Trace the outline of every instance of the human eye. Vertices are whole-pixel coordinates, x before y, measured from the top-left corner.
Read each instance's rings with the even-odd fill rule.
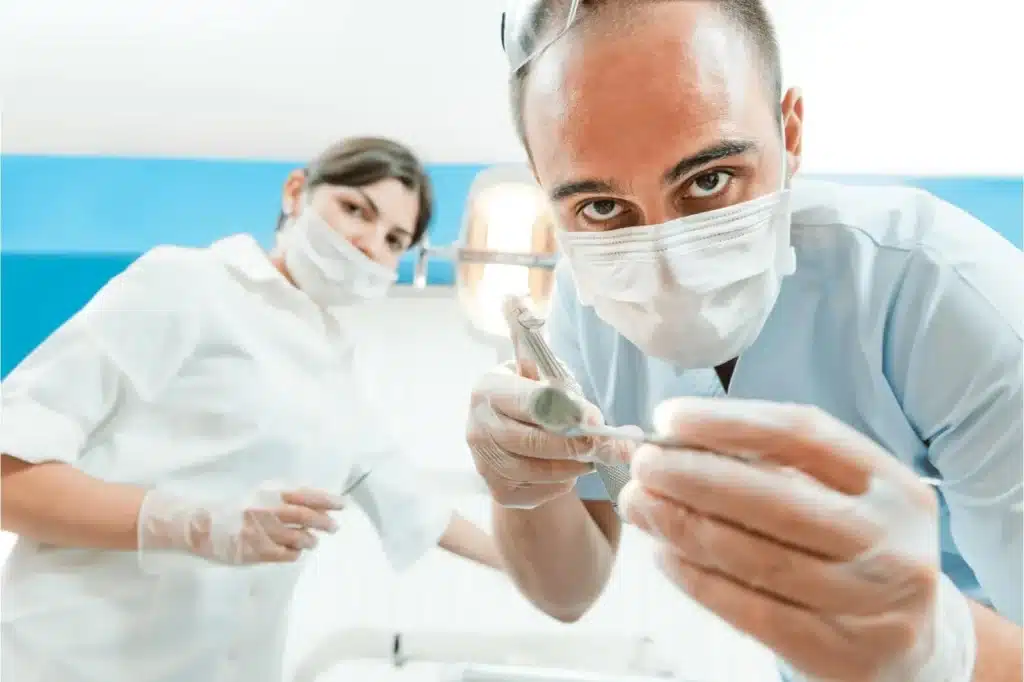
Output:
[[[371,221],[372,217],[368,208],[357,201],[345,196],[338,197],[338,203],[343,212],[348,215],[359,218],[367,222]]]
[[[587,202],[580,208],[579,212],[586,220],[596,223],[606,222],[614,219],[622,215],[625,210],[618,201],[610,199],[599,199]]]
[[[388,235],[387,242],[389,250],[395,253],[402,253],[409,248],[409,239],[399,234],[393,233]]]
[[[697,176],[690,181],[685,193],[686,198],[699,199],[704,199],[712,197],[719,194],[724,191],[729,185],[734,176],[731,172],[723,170],[714,170]]]

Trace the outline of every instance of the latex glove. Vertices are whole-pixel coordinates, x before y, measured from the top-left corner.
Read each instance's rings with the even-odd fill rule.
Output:
[[[528,411],[533,394],[544,385],[537,380],[535,372],[526,367],[522,371],[526,376],[520,376],[508,365],[501,365],[483,375],[472,392],[467,430],[467,440],[477,470],[484,479],[495,501],[504,507],[533,508],[573,490],[577,478],[593,470],[592,462],[597,458],[610,464],[627,462],[633,446],[627,442],[583,438],[569,439],[549,433],[535,424]],[[603,417],[596,407],[580,398],[580,403],[589,424],[603,424]]]
[[[628,519],[658,539],[661,570],[683,591],[733,626],[760,640],[807,677],[850,682],[938,682],[970,680],[974,656],[973,622],[964,597],[940,576],[937,501],[931,488],[875,443],[816,408],[754,401],[686,398],[667,402],[655,414],[659,433],[700,451],[643,446],[633,455],[633,480],[619,498]]]
[[[308,489],[286,491],[264,488],[236,502],[205,504],[157,489],[149,492],[141,505],[138,521],[139,536],[138,551],[140,562],[144,570],[158,570],[168,553],[186,553],[222,564],[239,565],[296,561],[303,551],[315,548],[318,541],[312,530],[334,533],[337,525],[327,512],[342,509],[342,500],[336,495]]]

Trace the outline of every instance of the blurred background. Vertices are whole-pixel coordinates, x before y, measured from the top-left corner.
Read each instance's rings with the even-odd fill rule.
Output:
[[[104,0],[0,0],[0,369],[3,375],[140,253],[161,243],[200,246],[235,232],[251,232],[270,246],[285,176],[336,138],[380,134],[406,142],[428,162],[438,202],[430,243],[437,248],[457,242],[471,213],[501,239],[501,204],[475,206],[471,187],[482,170],[524,163],[508,114],[505,67],[499,36],[501,0],[179,0],[169,3]],[[920,186],[968,210],[1021,247],[1024,117],[1019,78],[1006,78],[1023,63],[1020,34],[1023,4],[992,0],[943,6],[927,0],[768,0],[779,30],[786,84],[801,86],[806,102],[804,175]],[[391,573],[367,521],[354,512],[342,516],[343,530],[319,550],[296,595],[288,666],[297,674],[316,669],[320,679],[433,679],[424,667],[395,672],[382,662],[354,671],[340,642],[415,632],[425,643],[482,634],[479,647],[504,647],[540,635],[563,643],[567,657],[586,657],[612,641],[626,650],[646,638],[666,654],[681,680],[776,680],[770,655],[681,597],[656,572],[643,538],[627,533],[612,587],[582,623],[561,626],[536,612],[503,579],[435,552],[401,577]],[[463,514],[487,527],[489,505],[476,481],[462,435],[472,381],[505,352],[471,331],[465,308],[453,291],[455,267],[440,256],[427,263],[424,290],[401,285],[387,302],[360,313],[383,389],[392,397],[394,424],[403,442],[424,463],[424,480],[453,497]],[[402,264],[400,284],[413,282],[412,254]]]

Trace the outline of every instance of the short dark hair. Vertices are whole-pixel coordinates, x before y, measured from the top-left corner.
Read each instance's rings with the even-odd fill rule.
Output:
[[[769,93],[777,104],[782,100],[782,85],[781,62],[778,43],[774,26],[762,0],[714,0],[714,5],[752,46]],[[526,139],[523,106],[526,79],[531,68],[528,61],[512,75],[510,83],[510,100],[517,134],[524,146],[528,148]],[[524,32],[524,42],[533,42],[537,36],[547,37],[558,31],[557,27],[543,25],[553,19],[552,5],[566,0],[544,0],[535,4],[533,15],[525,20],[533,22],[535,30]],[[581,0],[580,7],[585,8],[609,4],[617,0]],[[528,55],[538,45],[520,44],[519,49]],[[641,0],[645,2],[682,0]],[[775,116],[780,117],[782,113],[777,111]]]
[[[333,144],[317,156],[304,170],[305,175],[304,188],[308,191],[322,185],[361,187],[387,179],[395,179],[411,190],[418,193],[418,214],[413,230],[411,245],[419,243],[425,234],[433,214],[433,192],[429,177],[423,165],[409,148],[393,140],[376,137],[354,137],[344,139]],[[278,231],[285,224],[287,217],[282,213],[278,219]]]

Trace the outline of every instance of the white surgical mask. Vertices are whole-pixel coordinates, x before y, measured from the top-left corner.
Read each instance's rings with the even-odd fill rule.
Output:
[[[558,241],[569,262],[582,304],[593,306],[597,315],[646,353],[687,369],[715,367],[739,355],[754,343],[775,304],[783,278],[795,271],[795,256],[790,241],[790,193],[786,188],[785,151],[783,155],[783,187],[778,192],[736,205],[659,224],[592,233],[558,231]]]
[[[285,266],[296,285],[316,303],[325,308],[342,306],[384,297],[397,277],[395,271],[372,260],[354,246],[344,237],[330,227],[311,205],[307,205],[298,218],[285,228],[281,234],[279,244],[283,251]]]

